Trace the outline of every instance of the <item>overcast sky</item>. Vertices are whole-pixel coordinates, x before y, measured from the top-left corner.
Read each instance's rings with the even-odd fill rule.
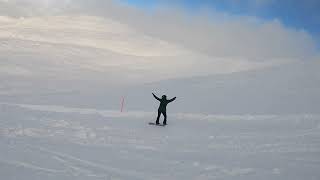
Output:
[[[314,20],[297,22],[297,18],[316,18],[317,13],[312,6],[308,12],[307,7],[312,5],[311,1],[292,2],[290,11],[284,7],[289,1],[235,1],[190,1],[170,1],[152,2],[116,0],[112,1],[90,0],[0,0],[0,100],[36,104],[66,104],[108,108],[118,108],[118,102],[122,96],[126,96],[128,107],[139,109],[152,108],[153,100],[150,92],[172,96],[179,96],[180,101],[176,101],[176,111],[183,112],[232,113],[268,113],[283,112],[287,113],[310,112],[319,112],[320,96],[319,97],[320,63],[316,26],[310,25],[318,22]],[[271,11],[267,16],[261,12]],[[300,15],[296,9],[302,10]],[[313,5],[317,5],[316,0]]]
[[[297,0],[221,0],[181,0],[175,1],[153,0],[124,0],[122,1],[138,7],[148,9],[152,9],[156,8],[160,5],[171,5],[180,6],[186,9],[191,12],[196,13],[203,10],[204,8],[232,14],[237,15],[242,15],[255,16],[267,20],[278,19],[287,26],[298,29],[303,29],[315,35],[318,39],[320,35],[320,14],[319,9],[320,5],[320,1],[316,0],[303,0],[305,1]]]
[[[65,51],[64,57],[72,59],[69,63],[64,64],[101,72],[107,71],[108,67],[117,67],[120,73],[134,72],[131,77],[153,80],[180,77],[238,72],[298,61],[318,60],[319,54],[317,47],[317,29],[315,25],[318,21],[314,21],[318,13],[313,10],[318,3],[314,1],[302,1],[306,3],[293,2],[287,10],[285,6],[288,2],[265,0],[246,1],[242,3],[233,0],[219,1],[144,1],[132,0],[128,1],[70,0],[0,0],[0,23],[1,50],[8,53],[8,59],[22,51],[37,58],[41,56],[52,57],[48,63],[58,64],[66,60],[62,58],[53,58],[61,50]],[[2,65],[1,71],[16,74],[30,72],[40,72],[21,66],[17,67],[15,62]],[[81,48],[87,49],[86,55],[82,49],[79,53],[71,53],[71,49]],[[40,49],[30,48],[30,43],[40,45]],[[298,22],[297,16],[301,14],[301,19],[310,18],[310,20]],[[98,55],[93,49],[103,51]],[[295,10],[302,6],[300,14]],[[49,70],[42,70],[48,74]],[[64,67],[56,67],[56,70]],[[77,63],[74,59],[79,59]]]

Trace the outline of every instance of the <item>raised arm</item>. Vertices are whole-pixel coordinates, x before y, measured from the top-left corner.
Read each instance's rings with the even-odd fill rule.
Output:
[[[155,99],[158,99],[156,100],[160,101],[160,97],[159,99],[154,93],[152,93]]]
[[[173,98],[167,101],[169,101],[169,103],[175,100],[177,98],[175,97]]]

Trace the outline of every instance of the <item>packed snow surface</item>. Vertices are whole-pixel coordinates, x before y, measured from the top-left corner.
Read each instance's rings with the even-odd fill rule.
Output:
[[[147,125],[149,121],[154,121],[156,112],[121,112],[93,109],[85,109],[55,106],[1,103],[0,108],[0,171],[1,179],[11,180],[15,179],[32,180],[39,180],[50,179],[54,180],[109,179],[198,179],[273,180],[277,179],[282,180],[320,179],[320,115],[247,115],[235,116],[192,114],[169,114],[168,126],[164,127]]]

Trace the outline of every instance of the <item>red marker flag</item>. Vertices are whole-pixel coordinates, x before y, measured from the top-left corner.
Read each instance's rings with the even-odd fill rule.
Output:
[[[121,104],[121,110],[119,111],[123,112],[124,104],[124,97],[122,97]]]

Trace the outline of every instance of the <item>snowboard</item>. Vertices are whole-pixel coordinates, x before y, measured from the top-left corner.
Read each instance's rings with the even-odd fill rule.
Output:
[[[167,126],[163,124],[157,124],[153,122],[149,122],[149,125],[162,126]]]

